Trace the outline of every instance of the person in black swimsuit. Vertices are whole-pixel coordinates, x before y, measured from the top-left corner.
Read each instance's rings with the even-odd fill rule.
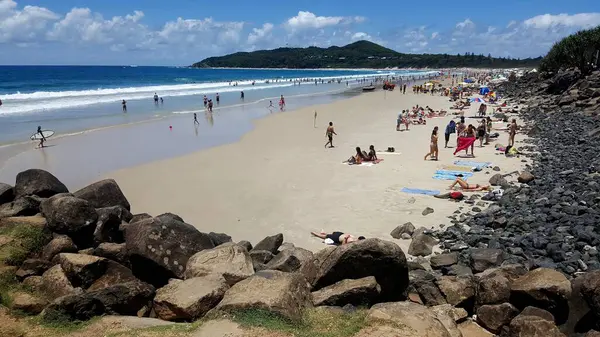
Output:
[[[321,233],[311,232],[311,236],[312,235],[321,239],[326,240],[328,239],[334,242],[332,243],[336,245],[341,245],[350,243],[355,242],[359,240],[364,240],[365,238],[364,236],[360,236],[357,238],[350,234],[343,233],[343,232],[336,231],[329,234],[322,232]]]

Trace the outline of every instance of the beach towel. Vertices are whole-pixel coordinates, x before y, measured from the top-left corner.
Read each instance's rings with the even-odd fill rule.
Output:
[[[464,137],[459,137],[458,140],[458,145],[455,151],[454,150],[454,155],[463,150],[465,150],[472,146],[475,143],[476,139],[475,137],[470,138]]]
[[[459,171],[466,172],[471,172],[472,169],[469,167],[462,166],[456,165],[444,165],[441,167],[445,170]]]
[[[412,194],[434,195],[439,195],[440,193],[440,191],[434,190],[429,190],[412,188],[408,188],[404,187],[406,188],[402,188],[401,192]]]
[[[443,175],[452,175],[456,177],[463,177],[465,178],[474,176],[472,172],[457,171],[445,170],[438,170],[434,173],[436,174]]]
[[[435,173],[432,178],[438,180],[455,180],[460,177],[450,174],[441,174]],[[460,178],[466,181],[469,177],[465,176],[461,177]]]
[[[493,164],[490,162],[479,162],[463,160],[458,160],[454,162],[455,165],[471,167],[472,168],[478,168],[480,169],[484,168],[489,167]]]
[[[383,151],[381,152],[376,152],[377,155],[399,155],[402,153],[398,152],[391,152]]]

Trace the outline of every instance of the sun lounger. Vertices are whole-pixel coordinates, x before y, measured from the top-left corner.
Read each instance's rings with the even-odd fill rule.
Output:
[[[414,194],[431,195],[439,195],[441,191],[435,190],[418,189],[414,188],[408,188],[404,187],[406,188],[402,188],[401,192],[402,192],[410,194]]]

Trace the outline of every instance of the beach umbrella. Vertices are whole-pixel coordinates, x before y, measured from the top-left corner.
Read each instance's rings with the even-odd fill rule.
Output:
[[[476,98],[472,98],[471,97],[470,102],[476,102],[485,103],[485,101],[481,98],[477,97]]]

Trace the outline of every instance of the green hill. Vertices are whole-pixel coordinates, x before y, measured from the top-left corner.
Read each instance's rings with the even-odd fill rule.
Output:
[[[393,67],[406,68],[410,67],[419,68],[470,67],[489,67],[500,68],[523,67],[533,67],[539,64],[541,57],[524,59],[497,58],[469,53],[462,55],[436,54],[410,54],[400,53],[369,41],[359,41],[342,47],[334,46],[326,48],[313,47],[301,48],[279,48],[271,50],[262,50],[250,52],[239,52],[219,57],[210,57],[191,65],[196,68],[217,67],[246,68],[293,68],[297,69],[318,68],[384,68]]]

